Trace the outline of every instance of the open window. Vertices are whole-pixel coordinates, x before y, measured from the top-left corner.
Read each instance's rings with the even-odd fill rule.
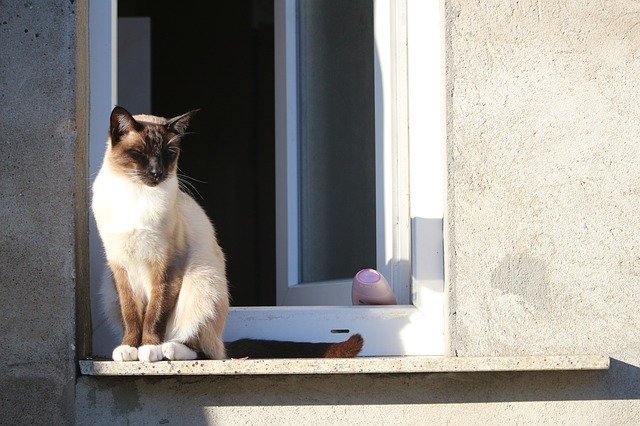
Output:
[[[91,88],[90,170],[93,176],[101,164],[111,107],[119,103],[135,112],[171,116],[195,107],[204,107],[198,136],[186,141],[181,169],[193,178],[194,194],[213,220],[228,259],[233,299],[225,333],[225,341],[246,337],[312,341],[339,341],[348,333],[361,333],[366,340],[362,355],[442,355],[444,351],[444,281],[442,223],[444,208],[444,140],[440,14],[438,2],[362,0],[346,1],[283,0],[220,4],[196,1],[187,11],[174,9],[163,15],[145,8],[146,1],[129,2],[126,13],[152,17],[134,22],[121,19],[119,40],[116,2],[90,2]],[[359,268],[376,267],[390,282],[399,304],[394,306],[351,306],[351,280]],[[129,103],[141,100],[136,89],[145,85],[139,81],[124,90],[125,80],[115,76],[134,76],[148,68],[138,63],[125,71],[125,50],[149,36],[149,111],[136,111]],[[118,338],[109,334],[100,315],[95,292],[92,297],[94,353],[107,356]],[[101,277],[104,260],[97,233],[92,225],[91,250],[92,289]],[[130,56],[139,61],[146,56],[138,51]]]

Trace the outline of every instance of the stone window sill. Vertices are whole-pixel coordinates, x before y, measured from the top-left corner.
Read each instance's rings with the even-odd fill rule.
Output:
[[[308,374],[358,374],[423,373],[483,372],[528,371],[607,370],[610,364],[609,357],[597,355],[573,355],[569,356],[478,357],[453,357],[419,356],[389,357],[361,357],[349,359],[254,359],[242,360],[236,359],[216,361],[211,360],[144,362],[122,362],[87,360],[80,360],[81,374],[93,376],[169,376],[184,375],[188,376],[217,375],[285,375]]]

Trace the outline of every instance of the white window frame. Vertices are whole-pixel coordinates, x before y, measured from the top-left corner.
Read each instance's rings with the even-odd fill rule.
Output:
[[[225,342],[245,337],[308,341],[336,341],[344,339],[344,331],[361,333],[366,340],[362,356],[405,355],[444,355],[444,280],[442,226],[444,207],[444,140],[443,51],[440,2],[417,0],[374,0],[376,53],[375,90],[377,189],[377,221],[379,230],[377,239],[378,267],[392,284],[398,299],[412,304],[392,306],[309,306],[233,307],[230,311],[224,336]],[[290,43],[296,0],[275,0],[276,129],[277,149],[296,142],[297,134],[292,123],[297,123],[297,114],[291,105],[296,105],[296,84],[291,75],[295,52]],[[287,189],[277,193],[277,227],[288,230],[285,239],[278,237],[277,252],[293,256],[292,235],[297,240],[296,223],[290,219],[297,216],[297,202],[292,204],[292,184],[298,181],[282,175],[283,171],[297,170],[296,158],[287,153],[286,164],[276,164],[278,184]],[[91,79],[91,123],[114,104],[115,74],[107,78]],[[91,151],[103,151],[108,113],[90,128]],[[287,264],[279,262],[277,281],[295,289],[298,274],[291,262]],[[94,90],[109,86],[112,96],[93,97]],[[106,37],[95,33],[92,22],[89,37]],[[103,44],[115,42],[114,36],[103,39]],[[111,48],[112,71],[116,56]],[[113,6],[111,20],[117,19]],[[297,267],[297,247],[293,264]]]

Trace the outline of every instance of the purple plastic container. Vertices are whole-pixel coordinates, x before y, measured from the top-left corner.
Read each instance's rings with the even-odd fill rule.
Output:
[[[393,305],[397,304],[395,296],[384,276],[374,269],[362,269],[354,276],[352,287],[352,301],[353,305]]]

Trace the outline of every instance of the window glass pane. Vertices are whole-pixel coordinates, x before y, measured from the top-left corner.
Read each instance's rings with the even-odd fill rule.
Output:
[[[376,256],[375,185],[374,72],[373,5],[372,0],[300,0],[298,12],[299,151],[300,278],[303,283],[352,277],[362,267],[375,267]]]

